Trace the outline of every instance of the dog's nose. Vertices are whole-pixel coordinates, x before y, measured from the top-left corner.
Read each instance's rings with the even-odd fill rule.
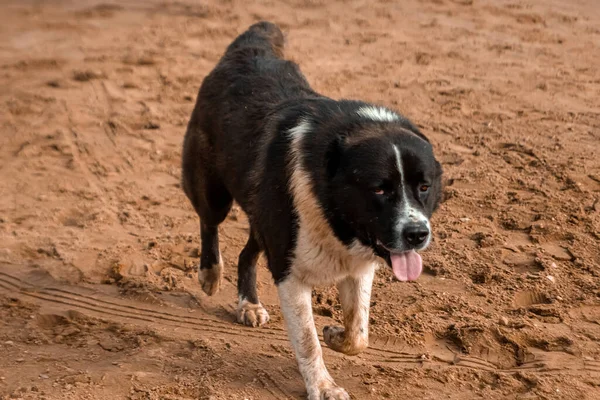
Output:
[[[412,246],[417,246],[422,244],[426,240],[430,233],[428,228],[423,224],[413,224],[415,225],[410,225],[404,228],[403,235],[407,243]]]

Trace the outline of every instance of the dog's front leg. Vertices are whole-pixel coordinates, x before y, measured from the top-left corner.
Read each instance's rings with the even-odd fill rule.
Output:
[[[344,327],[332,326],[326,326],[323,330],[323,337],[328,346],[334,350],[345,354],[352,355],[358,354],[368,346],[368,331],[370,300],[375,268],[373,267],[363,274],[359,276],[350,276],[339,282],[337,285],[344,318]]]
[[[326,368],[322,356],[322,351],[315,326],[312,312],[311,293],[312,289],[291,275],[278,285],[280,302],[287,328],[288,334],[294,348],[300,371],[305,381],[309,400],[350,400],[349,396],[344,389],[336,385]]]

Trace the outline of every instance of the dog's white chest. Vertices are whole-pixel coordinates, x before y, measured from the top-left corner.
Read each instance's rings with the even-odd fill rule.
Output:
[[[332,231],[326,232],[315,232],[301,223],[298,234],[294,255],[294,261],[290,272],[305,283],[314,286],[332,285],[349,276],[360,276],[377,266],[377,260],[372,250],[357,242],[349,247],[344,246],[334,235]]]

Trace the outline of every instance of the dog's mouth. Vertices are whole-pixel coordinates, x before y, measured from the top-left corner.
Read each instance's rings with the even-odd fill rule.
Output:
[[[415,281],[421,274],[423,269],[421,256],[414,250],[399,252],[391,250],[384,246],[381,242],[377,241],[376,249],[376,253],[386,261],[391,268],[393,273],[398,280],[402,282],[411,281]]]

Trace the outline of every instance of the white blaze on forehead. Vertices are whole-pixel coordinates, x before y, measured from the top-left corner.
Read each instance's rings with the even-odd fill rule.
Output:
[[[381,107],[371,106],[365,106],[358,109],[357,113],[361,116],[375,121],[388,122],[398,121],[400,119],[398,115],[394,112],[385,108]]]
[[[396,161],[396,165],[400,175],[401,179],[401,205],[400,219],[405,220],[413,217],[411,211],[415,211],[410,206],[406,190],[406,183],[402,163],[401,154],[397,146],[393,144],[393,148],[395,155]]]
[[[428,219],[421,210],[413,206],[407,193],[407,187],[402,162],[401,153],[396,145],[392,145],[396,157],[396,163],[401,179],[401,205],[398,213],[397,226],[396,228],[401,238],[401,235],[405,225],[410,222],[422,222],[426,224],[428,230],[430,230],[430,224]],[[427,241],[427,245],[429,244],[430,236]]]

